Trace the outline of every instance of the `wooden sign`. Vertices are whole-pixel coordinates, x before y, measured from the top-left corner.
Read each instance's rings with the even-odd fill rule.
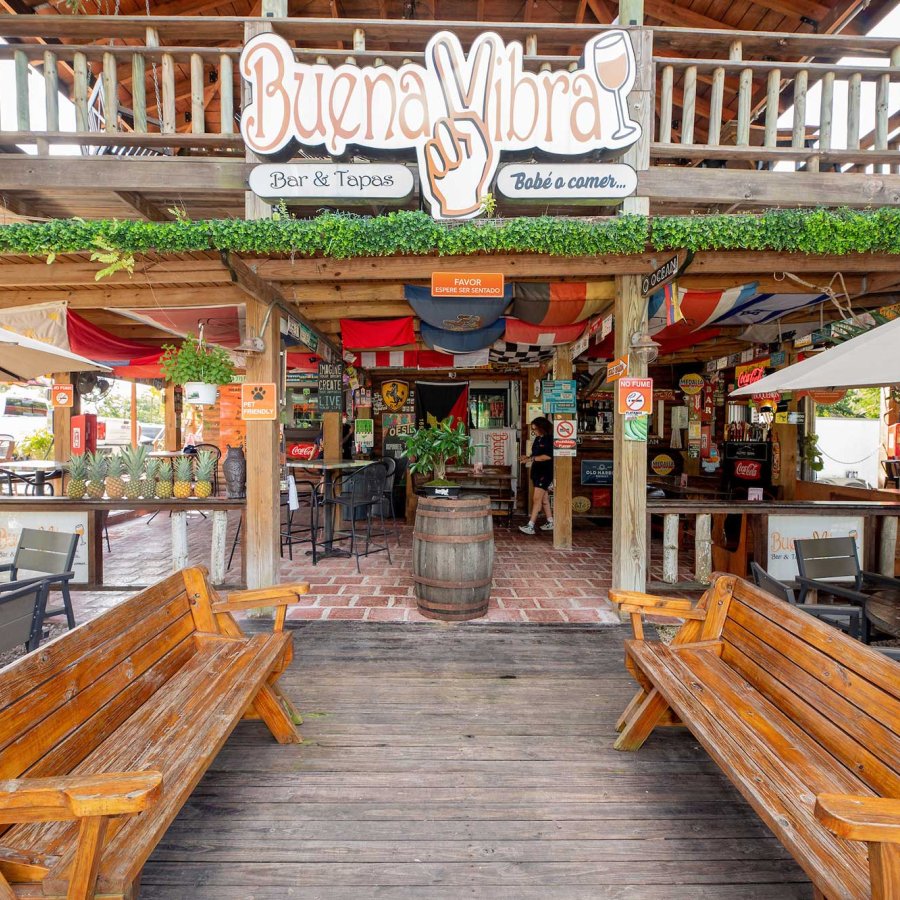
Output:
[[[643,277],[641,285],[643,295],[645,296],[667,283],[675,277],[679,269],[677,253],[656,269],[651,273]]]
[[[499,298],[504,296],[504,273],[473,273],[433,272],[431,279],[431,293],[433,297],[470,297]]]
[[[241,384],[241,418],[245,421],[263,421],[277,419],[277,388],[275,383],[250,383]]]
[[[629,358],[627,354],[624,356],[616,359],[609,363],[607,367],[606,379],[606,383],[611,383],[628,374]]]
[[[638,413],[644,415],[649,415],[652,409],[652,398],[653,378],[627,378],[623,377],[618,380],[619,402],[619,413]]]
[[[54,383],[51,390],[51,403],[54,408],[71,408],[74,404],[74,386],[71,384],[58,384]]]

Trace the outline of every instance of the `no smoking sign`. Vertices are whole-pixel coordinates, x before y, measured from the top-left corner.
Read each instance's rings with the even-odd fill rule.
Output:
[[[554,456],[571,457],[576,456],[577,446],[577,422],[573,420],[558,420],[554,422],[553,449]]]

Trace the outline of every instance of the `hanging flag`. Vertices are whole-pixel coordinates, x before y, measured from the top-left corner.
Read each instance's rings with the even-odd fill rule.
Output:
[[[517,367],[521,368],[535,366],[552,357],[554,352],[552,346],[535,345],[505,341],[497,341],[490,349],[490,361],[492,365],[500,367]]]
[[[415,344],[414,317],[408,316],[394,319],[368,320],[340,319],[341,334],[344,348],[350,350],[366,350]]]
[[[821,293],[817,294],[755,294],[726,314],[719,317],[714,324],[721,325],[756,325],[775,319],[788,313],[820,304],[828,299],[828,294]]]
[[[424,350],[418,352],[418,369],[455,369],[478,368],[489,365],[490,348],[484,348],[477,351],[466,353],[448,354],[437,351]]]
[[[454,426],[457,421],[468,422],[468,382],[431,382],[415,381],[415,416],[417,425],[426,425],[437,424],[450,417]]]
[[[669,311],[666,304],[666,286],[653,294],[648,301],[648,321],[650,334],[654,337],[665,328],[676,327],[681,331],[691,332],[713,325],[742,305],[757,292],[757,283],[749,283],[744,285],[724,290],[708,291],[697,291],[678,288],[678,299],[677,304],[681,317],[673,323],[668,321]]]
[[[531,325],[566,325],[583,321],[609,307],[614,299],[615,286],[613,281],[574,283],[563,282],[553,283],[532,283],[520,282],[515,284],[515,300],[512,311],[513,316]]]
[[[0,327],[20,335],[47,343],[60,349],[74,352],[70,346],[66,324],[67,308],[61,301],[30,306],[9,308],[0,311]]]
[[[430,288],[410,285],[404,285],[404,293],[407,301],[421,320],[434,327],[452,331],[474,331],[491,325],[499,319],[512,299],[512,285],[507,285],[503,296],[498,298],[475,297],[465,298],[435,298],[431,296]]]
[[[681,310],[681,305],[680,294],[676,283],[671,283],[664,286],[662,290],[664,301],[666,325],[671,326],[682,320],[684,316]]]
[[[420,326],[420,334],[423,341],[428,348],[449,353],[469,353],[487,348],[502,336],[506,328],[506,320],[502,318],[486,327],[473,331],[450,331],[434,327],[423,321]]]
[[[421,369],[455,369],[483,367],[489,365],[489,348],[469,353],[451,354],[428,350],[416,351],[368,351],[354,355],[353,365],[366,370],[390,368]]]
[[[566,325],[533,325],[512,317],[506,317],[506,332],[505,339],[510,342],[533,345],[550,346],[569,343],[578,339],[585,330],[587,323],[582,322]]]

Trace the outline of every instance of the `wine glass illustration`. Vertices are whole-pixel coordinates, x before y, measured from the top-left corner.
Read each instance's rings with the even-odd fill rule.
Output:
[[[622,88],[632,80],[632,61],[628,46],[626,33],[621,31],[613,31],[600,36],[594,44],[594,63],[598,81],[603,89],[613,94],[615,102],[618,127],[611,137],[616,141],[627,139],[639,130],[631,121],[626,112]]]

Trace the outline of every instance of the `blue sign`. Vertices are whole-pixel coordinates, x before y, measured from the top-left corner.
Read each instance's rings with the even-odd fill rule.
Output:
[[[544,413],[559,414],[577,414],[577,384],[575,380],[554,380],[542,382],[542,407]]]
[[[613,460],[591,460],[581,459],[581,465],[580,482],[581,486],[609,486],[613,484]]]

